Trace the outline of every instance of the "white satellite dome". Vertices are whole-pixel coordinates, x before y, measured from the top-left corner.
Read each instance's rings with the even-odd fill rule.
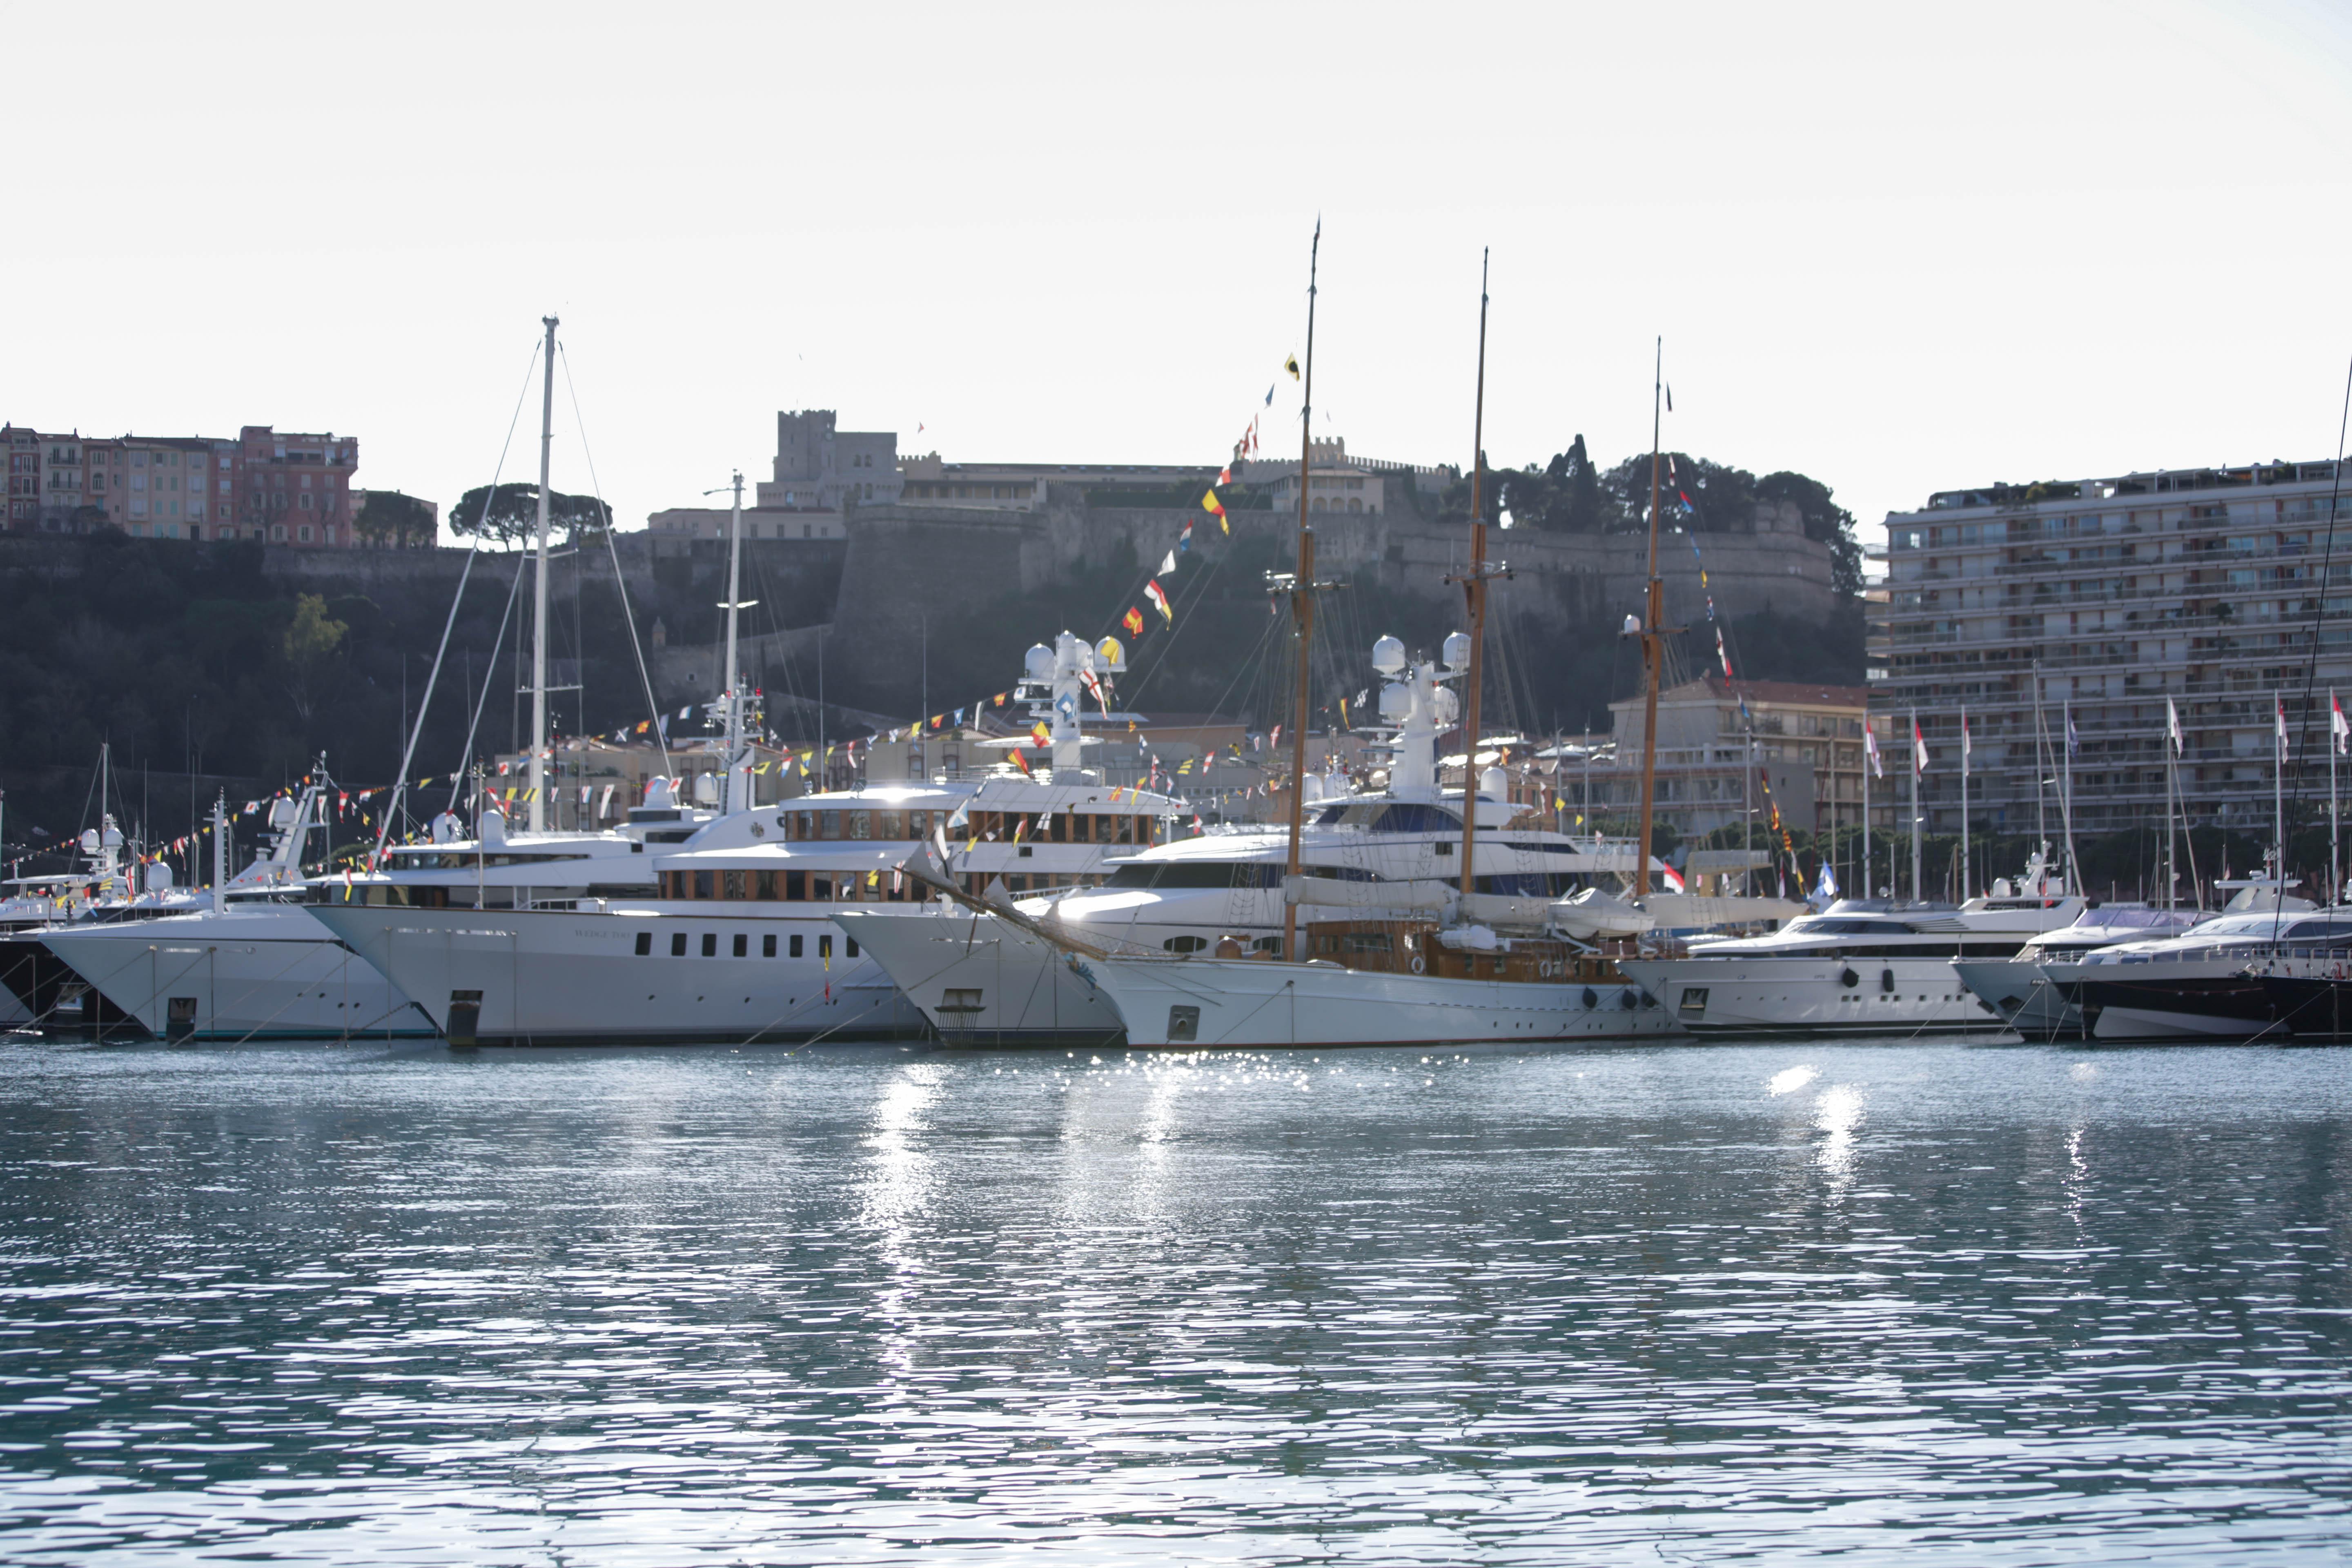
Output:
[[[1467,634],[1458,631],[1448,635],[1443,645],[1443,660],[1449,670],[1465,669],[1470,660],[1471,640]]]
[[[1379,715],[1384,722],[1402,723],[1410,713],[1412,703],[1412,689],[1403,683],[1391,681],[1382,685],[1379,700]]]
[[[172,867],[167,863],[157,861],[146,867],[145,879],[146,890],[152,895],[168,892],[173,885],[173,878]]]
[[[1371,663],[1374,670],[1384,676],[1393,677],[1404,669],[1407,662],[1405,647],[1400,639],[1392,636],[1382,636],[1374,643],[1371,653]]]
[[[718,779],[716,773],[705,772],[697,773],[694,780],[694,794],[697,803],[707,805],[716,804],[719,795]]]
[[[96,829],[86,829],[80,834],[78,841],[81,853],[87,856],[96,856],[100,850],[100,838]]]
[[[431,841],[436,844],[448,844],[463,837],[463,822],[453,811],[445,811],[432,819],[430,826]]]
[[[507,820],[503,812],[494,807],[482,813],[479,818],[478,841],[485,846],[498,846],[506,843]]]
[[[1453,688],[1441,686],[1434,689],[1433,699],[1434,719],[1441,725],[1453,722],[1459,715],[1459,700]]]
[[[299,815],[299,807],[295,800],[282,796],[273,801],[269,814],[269,825],[271,828],[281,830],[292,826]]]
[[[1041,644],[1033,645],[1024,657],[1024,669],[1025,678],[1033,681],[1049,681],[1055,673],[1055,651]]]
[[[1323,781],[1321,775],[1308,773],[1302,781],[1302,802],[1312,804],[1320,801],[1323,796]]]
[[[1498,766],[1486,768],[1480,775],[1479,793],[1486,797],[1498,800],[1506,798],[1508,793],[1508,778],[1505,770]]]

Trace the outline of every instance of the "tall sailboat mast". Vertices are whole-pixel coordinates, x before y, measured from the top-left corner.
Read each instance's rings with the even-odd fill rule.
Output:
[[[1314,573],[1314,535],[1308,522],[1314,327],[1320,226],[1318,216],[1311,244],[1307,331],[1302,387],[1302,442],[1298,495],[1297,564],[1291,595],[1297,645],[1297,672],[1286,878],[1294,879],[1302,874],[1301,852],[1306,744],[1310,697],[1310,647],[1313,616]],[[1295,963],[1305,960],[1297,941],[1297,907],[1286,897],[1283,957]]]
[[[1465,763],[1461,890],[1465,896],[1475,893],[1475,865],[1478,768],[1478,741],[1481,731],[1482,656],[1487,584],[1486,534],[1483,505],[1483,395],[1487,310],[1488,251],[1482,250],[1479,342],[1474,426],[1474,467],[1472,505],[1472,544],[1470,566],[1463,581],[1468,604],[1470,647],[1465,685]]]
[[[552,379],[558,317],[544,317],[542,429],[537,511],[532,668],[532,713],[528,776],[530,831],[545,830],[547,797],[545,755],[548,741],[547,685],[547,623],[549,609],[550,486],[551,449]]]
[[[742,605],[740,594],[742,477],[740,470],[733,472],[725,659],[723,677],[726,701],[725,773],[720,797],[720,812],[730,814],[750,804],[733,799],[742,739],[740,677],[738,668],[738,616]]]
[[[1663,337],[1657,339],[1654,376],[1654,431],[1652,491],[1649,524],[1646,616],[1641,633],[1645,686],[1643,744],[1640,817],[1633,893],[1638,899],[1650,893],[1649,860],[1654,816],[1657,711],[1663,653],[1663,587],[1658,570],[1659,514],[1661,496],[1661,456],[1663,372]]]

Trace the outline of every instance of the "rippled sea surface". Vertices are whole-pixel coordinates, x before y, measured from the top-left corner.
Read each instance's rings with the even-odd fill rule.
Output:
[[[482,1053],[312,1046],[231,1050],[0,1045],[0,1561],[256,1560],[535,1563],[939,1562],[1444,1563],[2337,1560],[2352,1549],[2352,1284],[2347,1278],[2352,1052],[2272,1050],[2120,1052],[1841,1041],[1831,1045],[1257,1057],[959,1055],[919,1049]]]

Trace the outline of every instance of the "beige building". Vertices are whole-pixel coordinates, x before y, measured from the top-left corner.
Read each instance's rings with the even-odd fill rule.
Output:
[[[1783,826],[1793,831],[1822,832],[1859,825],[1865,689],[1776,681],[1732,681],[1710,674],[1660,693],[1654,816],[1688,839],[1751,819],[1762,827],[1777,805]],[[1639,696],[1612,703],[1614,752],[1589,772],[1573,762],[1562,763],[1557,784],[1573,816],[1589,798],[1594,814],[1621,818],[1639,808],[1646,702]]]

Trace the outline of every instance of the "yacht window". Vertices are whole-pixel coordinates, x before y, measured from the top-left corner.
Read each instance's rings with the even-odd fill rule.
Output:
[[[693,888],[692,898],[698,900],[709,900],[713,898],[713,873],[707,870],[698,870],[692,873]]]
[[[637,933],[635,944],[635,954],[640,956],[650,955],[651,951],[652,934],[651,931],[644,931]]]
[[[1180,953],[1188,953],[1201,951],[1208,945],[1207,940],[1202,936],[1187,934],[1171,938],[1162,942],[1163,951]]]
[[[846,938],[845,956],[850,959],[856,959],[861,955],[858,944],[855,937]]]
[[[841,814],[836,810],[814,814],[819,818],[820,837],[825,840],[837,840],[841,836]]]
[[[674,932],[671,938],[671,956],[686,956],[688,939],[685,932]]]
[[[1371,831],[1382,833],[1449,833],[1460,831],[1460,822],[1448,812],[1431,805],[1416,803],[1400,803],[1388,805],[1371,825]]]
[[[834,898],[834,878],[829,873],[813,873],[810,879],[810,899],[814,901],[831,901]],[[824,941],[829,947],[829,937]]]
[[[922,809],[908,813],[908,837],[926,837],[930,832],[930,813]]]
[[[868,840],[872,836],[872,813],[861,810],[845,813],[847,830],[843,837],[854,840]]]
[[[722,898],[732,900],[740,900],[747,897],[746,885],[746,874],[740,870],[727,870],[722,873]]]
[[[701,943],[701,957],[716,957],[717,945],[717,934],[707,932],[702,935]]]
[[[731,952],[733,957],[740,958],[748,956],[748,934],[740,932],[732,935]]]
[[[1162,866],[1157,863],[1132,863],[1117,867],[1104,885],[1110,889],[1147,889],[1153,886]]]
[[[792,934],[789,938],[789,956],[796,959],[803,956],[803,936],[800,934]]]
[[[778,896],[775,871],[769,869],[761,869],[756,873],[754,896],[761,900],[774,900]]]
[[[773,933],[764,933],[762,937],[761,957],[773,958],[777,953],[777,936]]]
[[[1336,805],[1326,807],[1311,820],[1317,826],[1338,826],[1350,808],[1345,805]]]
[[[783,897],[787,901],[803,901],[807,899],[806,883],[806,873],[800,870],[787,870],[784,874],[785,887]]]
[[[822,959],[831,958],[833,947],[833,939],[830,933],[819,934],[818,942],[818,956]]]
[[[876,821],[876,837],[885,840],[897,840],[905,837],[903,814],[894,811],[882,811],[875,814]]]

